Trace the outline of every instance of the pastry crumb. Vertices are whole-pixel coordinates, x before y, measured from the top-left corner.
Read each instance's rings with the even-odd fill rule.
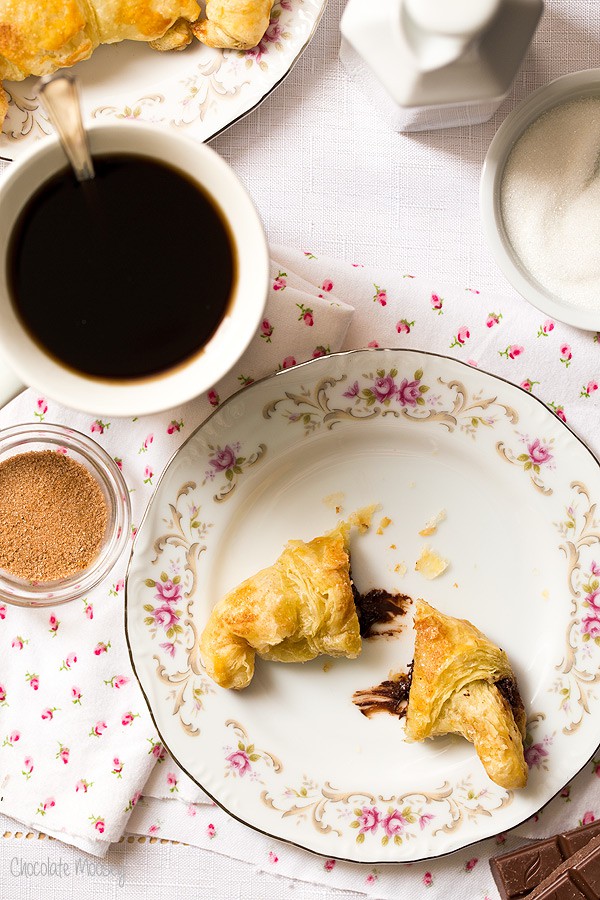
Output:
[[[337,515],[343,512],[343,505],[345,498],[345,494],[341,490],[330,494],[323,498],[322,502],[329,508],[334,510]]]
[[[389,547],[390,550],[396,550],[397,548],[396,544],[392,543]]]
[[[454,588],[458,588],[459,586],[457,582],[456,581],[453,585]]]
[[[351,514],[347,521],[348,525],[354,525],[358,527],[360,532],[364,533],[370,528],[374,514],[381,508],[380,504],[372,504],[372,505],[364,507]]]
[[[325,662],[322,667],[323,672],[327,672],[331,670],[332,667],[332,663],[330,662]]]
[[[394,572],[400,576],[402,577],[406,574],[407,570],[407,565],[403,562],[397,564],[394,568]]]
[[[389,517],[385,516],[381,520],[379,525],[376,531],[376,534],[381,535],[384,533],[385,529],[387,529],[392,522],[392,521]]]
[[[433,580],[444,572],[448,566],[448,561],[441,557],[427,545],[423,549],[420,557],[415,564],[415,570],[428,580]]]
[[[446,519],[446,509],[441,509],[437,514],[428,521],[423,529],[419,533],[420,536],[430,536],[436,533],[439,524]]]

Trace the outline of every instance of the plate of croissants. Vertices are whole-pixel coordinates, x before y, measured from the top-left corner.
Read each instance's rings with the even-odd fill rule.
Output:
[[[126,580],[126,632],[133,666],[162,740],[176,761],[220,806],[248,826],[327,857],[367,863],[408,862],[442,855],[516,826],[537,812],[589,761],[597,747],[600,700],[600,467],[592,453],[554,413],[527,391],[456,360],[419,351],[375,348],[323,356],[256,382],[221,404],[175,454],[162,476],[136,537]]]
[[[201,141],[210,139],[254,108],[281,82],[310,41],[320,19],[326,0],[188,0],[50,0],[44,3],[0,1],[0,157],[14,159],[32,142],[53,130],[37,97],[38,77],[72,66],[78,82],[84,114],[89,118],[140,119],[175,128],[183,128]]]

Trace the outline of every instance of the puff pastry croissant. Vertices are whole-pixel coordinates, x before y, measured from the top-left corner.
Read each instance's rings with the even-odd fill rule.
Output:
[[[0,0],[0,79],[20,80],[30,75],[45,75],[89,57],[100,44],[131,40],[152,42],[160,39],[182,19],[192,22],[198,17],[200,9],[196,0],[46,0],[42,3],[35,3],[30,0]],[[189,43],[189,30],[186,36],[180,36],[180,44]]]
[[[528,770],[524,759],[523,740],[525,736],[526,718],[514,675],[506,654],[468,621],[444,615],[422,600],[417,600],[415,620],[416,642],[406,720],[406,735],[409,740],[418,741],[437,735],[459,733],[473,744],[489,777],[496,783],[507,789],[521,788],[526,785]]]
[[[298,540],[290,541],[274,564],[241,583],[217,603],[200,638],[200,653],[205,668],[210,677],[223,687],[241,689],[247,686],[253,677],[256,654],[265,659],[287,662],[304,662],[322,654],[355,658],[361,651],[361,638],[350,578],[348,541],[350,526],[344,522],[330,533],[305,543]]]
[[[206,18],[192,26],[192,31],[199,40],[209,46],[221,48],[230,48],[242,50],[255,47],[261,40],[269,24],[273,0],[206,0]]]

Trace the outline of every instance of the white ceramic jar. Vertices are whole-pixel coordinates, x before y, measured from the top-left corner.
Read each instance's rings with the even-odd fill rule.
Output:
[[[528,48],[543,9],[543,0],[434,0],[348,0],[340,25],[342,35],[340,59],[351,75],[362,87],[370,100],[397,130],[409,132],[477,124],[489,119],[507,95]]]

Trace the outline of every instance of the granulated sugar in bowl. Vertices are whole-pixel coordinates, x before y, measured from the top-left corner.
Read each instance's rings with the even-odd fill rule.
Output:
[[[122,552],[129,536],[130,508],[128,491],[118,466],[93,440],[73,430],[61,426],[43,424],[18,426],[0,431],[0,598],[10,603],[33,606],[55,605],[84,595],[106,576]]]
[[[534,93],[508,116],[490,145],[481,180],[481,212],[486,235],[498,263],[513,286],[536,307],[561,321],[592,330],[600,330],[600,73],[599,69],[580,72],[557,79]]]

